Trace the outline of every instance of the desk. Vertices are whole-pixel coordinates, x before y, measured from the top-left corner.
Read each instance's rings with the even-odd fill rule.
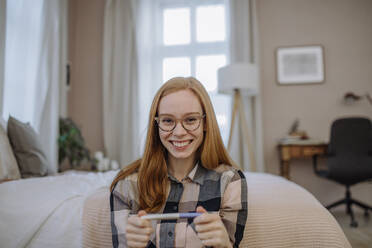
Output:
[[[309,158],[315,155],[322,155],[326,154],[328,145],[325,143],[314,143],[312,144],[308,142],[296,142],[292,143],[281,143],[278,145],[280,160],[280,175],[290,180],[290,162],[292,159],[303,158]]]

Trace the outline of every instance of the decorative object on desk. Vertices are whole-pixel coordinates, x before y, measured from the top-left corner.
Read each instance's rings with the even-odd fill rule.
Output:
[[[297,117],[291,126],[289,130],[288,135],[283,139],[292,140],[304,140],[309,139],[308,135],[307,135],[306,131],[302,130],[299,130],[299,124],[300,122],[298,118]]]
[[[290,133],[288,134],[294,133],[298,131],[299,124],[299,120],[297,117],[291,126],[288,133]]]
[[[233,103],[233,108],[231,121],[229,138],[228,143],[228,150],[230,150],[231,146],[233,130],[235,122],[236,115],[240,115],[240,126],[242,130],[244,138],[244,142],[247,144],[250,162],[251,171],[256,171],[256,164],[254,150],[252,146],[251,138],[249,134],[247,122],[245,116],[244,106],[242,100],[241,95],[246,96],[252,96],[252,101],[256,101],[254,97],[258,94],[258,67],[253,64],[245,64],[233,64],[223,67],[218,70],[218,89],[219,93],[228,94],[234,94]],[[254,109],[252,107],[252,113],[254,113]]]
[[[313,46],[282,47],[277,49],[276,53],[277,73],[277,80],[279,84],[284,85],[301,84],[316,83],[320,83],[324,82],[324,68],[323,47],[319,45],[315,45]]]
[[[86,162],[90,163],[93,170],[95,169],[95,160],[91,158],[90,151],[86,147],[84,139],[78,126],[69,118],[60,118],[59,123],[59,132],[58,145],[59,151],[58,155],[59,165],[60,165],[59,170],[61,170],[61,164],[67,159],[72,169],[75,169],[79,167],[81,163]]]
[[[364,99],[362,98],[366,98],[371,105],[372,105],[372,98],[369,93],[367,93],[363,95],[357,95],[353,92],[347,92],[346,94],[345,92],[343,99],[345,104],[350,105],[358,101]]]
[[[110,159],[105,157],[102,151],[97,151],[94,156],[94,157],[97,162],[97,170],[103,172],[101,171],[115,170],[119,169],[119,165],[117,161],[115,160],[110,160]]]

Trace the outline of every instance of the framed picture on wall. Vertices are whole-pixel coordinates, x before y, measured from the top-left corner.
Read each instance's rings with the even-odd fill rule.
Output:
[[[301,84],[318,83],[324,83],[324,64],[323,47],[319,45],[315,45],[313,46],[280,47],[276,50],[277,78],[277,82],[281,85]]]

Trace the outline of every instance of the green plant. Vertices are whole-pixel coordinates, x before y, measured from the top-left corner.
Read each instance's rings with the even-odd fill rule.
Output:
[[[58,158],[60,166],[65,159],[68,159],[71,167],[74,168],[80,165],[82,161],[87,161],[93,164],[94,160],[91,158],[90,151],[86,147],[85,142],[80,130],[76,124],[69,118],[59,118],[59,135],[58,140],[59,156]]]

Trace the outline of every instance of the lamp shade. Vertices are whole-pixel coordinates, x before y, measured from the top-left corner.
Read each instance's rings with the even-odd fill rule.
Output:
[[[232,94],[235,89],[239,89],[242,94],[253,95],[257,95],[258,91],[258,67],[253,64],[246,64],[240,63],[242,64],[232,64],[222,67],[218,71],[218,92],[224,94]]]

